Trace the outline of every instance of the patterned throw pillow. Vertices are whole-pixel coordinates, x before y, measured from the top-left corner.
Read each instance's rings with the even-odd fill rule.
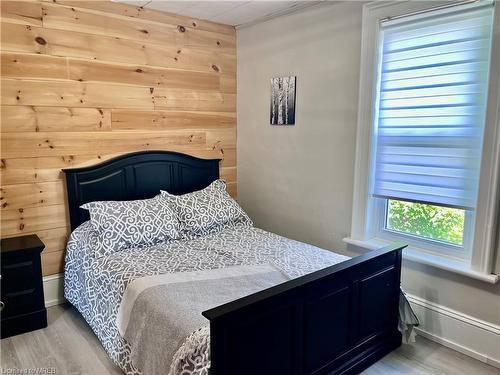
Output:
[[[166,204],[165,200],[159,195],[150,199],[126,201],[97,201],[84,204],[81,208],[89,210],[92,225],[97,232],[100,245],[96,251],[98,256],[104,256],[134,246],[150,245],[179,238],[179,222],[173,210]]]
[[[218,232],[228,225],[232,226],[240,224],[245,225],[253,225],[252,221],[238,204],[230,196],[226,191],[226,184],[221,180],[217,180],[204,189],[182,195],[176,196],[161,190],[161,194],[175,210],[181,225],[183,238],[192,238]]]

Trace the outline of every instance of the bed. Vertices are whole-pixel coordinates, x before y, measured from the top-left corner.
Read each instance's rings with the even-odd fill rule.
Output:
[[[92,257],[93,232],[88,221],[88,212],[79,207],[84,203],[101,200],[131,200],[151,198],[161,190],[178,195],[203,189],[219,178],[219,159],[207,160],[173,152],[148,151],[129,154],[92,166],[65,170],[72,235],[68,243],[65,270],[65,297],[77,308],[96,334],[111,359],[127,374],[235,375],[258,374],[351,374],[358,373],[400,345],[401,337],[398,327],[402,244],[397,244],[354,258],[350,258],[276,235],[248,225],[234,225],[215,233],[191,239],[159,243],[145,248],[134,248],[97,259]],[[225,288],[229,275],[239,283],[256,275],[264,281],[257,290],[244,288],[228,300],[234,288]],[[190,308],[178,294],[186,285],[200,306],[210,307],[188,316],[185,310],[176,310],[178,305]],[[165,297],[146,297],[160,279],[171,287]],[[147,322],[156,319],[166,326],[154,325],[144,328]],[[218,297],[202,290],[221,291]],[[138,321],[144,322],[138,329],[131,329]],[[178,330],[182,333],[178,338],[169,333]]]

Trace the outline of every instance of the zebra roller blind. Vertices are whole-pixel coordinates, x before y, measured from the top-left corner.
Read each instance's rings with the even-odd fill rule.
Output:
[[[381,23],[381,39],[379,87],[375,121],[375,165],[373,191],[374,196],[469,209],[474,209],[476,204],[486,108],[493,16],[493,5],[458,10],[444,14],[427,13],[424,17],[409,17],[405,21]]]

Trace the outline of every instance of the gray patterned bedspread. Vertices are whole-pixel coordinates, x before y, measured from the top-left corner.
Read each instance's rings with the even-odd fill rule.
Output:
[[[127,374],[142,374],[132,363],[131,345],[120,335],[116,321],[120,305],[127,286],[133,281],[146,276],[217,269],[233,266],[270,264],[290,278],[298,277],[346,260],[347,257],[309,245],[289,239],[252,227],[243,225],[225,228],[221,232],[186,241],[174,241],[144,248],[133,248],[104,257],[98,258],[94,257],[95,235],[88,221],[72,232],[67,248],[65,271],[65,297],[77,308],[96,334],[111,359]],[[170,375],[204,375],[208,373],[209,363],[209,326],[203,326],[187,337],[173,357]],[[169,373],[169,369],[164,369],[163,374]]]

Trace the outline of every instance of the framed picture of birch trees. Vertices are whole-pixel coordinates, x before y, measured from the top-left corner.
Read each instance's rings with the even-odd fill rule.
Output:
[[[295,125],[295,105],[296,83],[296,76],[271,78],[271,102],[270,119],[271,125]]]

